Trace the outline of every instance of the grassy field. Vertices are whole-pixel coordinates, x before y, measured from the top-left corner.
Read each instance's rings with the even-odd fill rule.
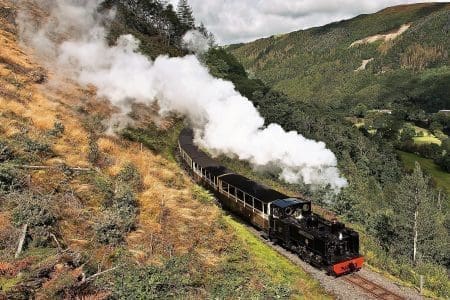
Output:
[[[415,161],[419,162],[423,170],[427,173],[432,176],[433,179],[437,186],[444,190],[450,196],[450,174],[443,171],[430,159],[426,159],[418,156],[414,154],[401,151],[399,151],[400,157],[406,168],[410,169],[414,168]]]
[[[417,126],[413,126],[416,131],[416,135],[423,135],[421,136],[417,136],[413,138],[415,144],[429,144],[434,143],[438,145],[441,145],[442,141],[433,134],[428,130]]]

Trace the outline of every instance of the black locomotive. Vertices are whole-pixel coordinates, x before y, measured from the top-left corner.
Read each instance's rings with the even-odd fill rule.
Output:
[[[318,267],[326,269],[329,273],[337,276],[359,270],[362,266],[364,259],[359,253],[359,237],[358,233],[348,228],[342,223],[335,221],[329,221],[312,212],[310,200],[290,197],[260,184],[240,175],[236,174],[219,164],[196,146],[193,142],[193,132],[188,129],[183,129],[179,138],[178,148],[181,158],[194,180],[211,190],[225,207],[237,214],[258,228],[264,231],[270,239],[282,245],[286,248],[296,253],[304,260]]]

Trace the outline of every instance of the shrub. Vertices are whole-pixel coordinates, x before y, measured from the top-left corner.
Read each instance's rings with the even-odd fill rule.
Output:
[[[436,159],[435,161],[440,167],[440,168],[446,172],[450,173],[450,153],[446,153],[445,155]]]
[[[127,163],[121,170],[117,176],[117,180],[123,183],[125,183],[129,184],[132,188],[136,189],[140,189],[142,186],[141,176],[139,172],[135,166],[131,163]]]
[[[28,235],[31,239],[32,245],[35,247],[46,247],[53,243],[52,233],[55,233],[58,218],[55,207],[57,207],[54,202],[54,198],[50,196],[46,196],[31,194],[15,194],[10,196],[15,206],[12,211],[12,221],[14,225],[19,226],[24,224],[28,224]]]
[[[194,185],[192,189],[192,194],[193,198],[197,200],[203,204],[212,204],[214,199],[214,198],[211,194],[211,193],[199,186],[195,185]]]
[[[64,133],[65,129],[65,127],[61,122],[57,121],[54,124],[53,128],[50,130],[49,130],[48,134],[52,136],[59,137]]]
[[[103,205],[105,209],[104,214],[101,220],[95,227],[96,237],[99,242],[105,244],[118,244],[122,242],[126,234],[135,228],[137,209],[137,202],[133,193],[128,189],[125,186],[121,191],[113,197],[104,199]]]
[[[97,164],[100,159],[100,152],[96,139],[95,139],[92,137],[90,137],[89,141],[88,160],[93,164]]]
[[[120,187],[119,190],[118,194],[117,194],[113,197],[105,200],[103,204],[104,208],[107,209],[111,209],[125,207],[129,207],[136,208],[137,206],[137,202],[134,195],[132,191],[126,187]]]
[[[103,123],[103,117],[99,115],[93,115],[95,116],[90,116],[84,119],[82,124],[85,129],[91,134],[99,134],[105,131],[107,128]]]
[[[25,186],[24,176],[21,171],[20,171],[16,168],[8,164],[2,163],[4,164],[0,164],[0,193],[3,192],[8,192],[20,190]]]
[[[115,277],[115,282],[113,285],[113,295],[119,299],[125,298],[134,299],[160,299],[197,298],[194,296],[199,290],[203,290],[202,281],[193,269],[200,269],[192,266],[199,264],[192,255],[185,255],[183,256],[175,256],[166,261],[162,266],[152,265],[139,268],[135,267],[131,267],[125,270],[121,270],[120,275]]]
[[[96,238],[97,241],[103,244],[111,244],[115,245],[121,243],[124,239],[126,231],[122,225],[123,220],[119,215],[112,211],[106,210],[103,215],[100,221],[94,227]]]
[[[51,197],[47,196],[43,196],[30,194],[17,194],[12,197],[15,204],[12,214],[13,223],[17,226],[19,226],[23,224],[27,224],[31,227],[50,227],[55,225],[57,221],[57,217],[53,209],[54,204]]]
[[[438,145],[433,143],[429,144],[416,144],[412,141],[411,140],[405,142],[401,144],[399,148],[404,151],[412,153],[416,153],[422,157],[432,159],[436,159],[440,157],[441,157],[442,152],[442,148]]]
[[[114,193],[113,182],[108,178],[99,176],[95,176],[94,181],[96,187],[99,192],[103,193],[106,199],[114,197]]]
[[[50,146],[50,145],[25,137],[23,140],[24,148],[25,151],[31,153],[40,155],[45,156],[50,156],[54,154]]]
[[[14,154],[8,144],[2,141],[0,141],[0,163],[3,162],[14,159]]]

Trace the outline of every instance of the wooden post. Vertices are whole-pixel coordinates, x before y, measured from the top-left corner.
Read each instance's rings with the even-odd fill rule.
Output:
[[[439,189],[438,192],[438,203],[439,211],[442,211],[441,198],[441,189]]]
[[[424,293],[423,292],[424,277],[423,275],[420,275],[420,294]]]
[[[140,143],[140,151],[143,152],[143,145],[144,144]]]
[[[17,259],[22,251],[26,236],[28,225],[29,224],[24,224],[22,230],[21,238],[20,238],[17,250],[15,254],[15,258]]]

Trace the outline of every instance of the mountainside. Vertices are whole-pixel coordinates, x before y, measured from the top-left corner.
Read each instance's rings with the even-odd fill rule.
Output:
[[[228,50],[235,55],[250,73],[296,100],[346,110],[357,103],[362,102],[370,108],[393,108],[400,100],[408,100],[426,110],[431,112],[450,107],[450,69],[449,65],[450,33],[450,3],[436,3],[398,6],[385,9],[375,14],[361,15],[352,19],[323,26],[265,38],[249,43],[228,46]]]
[[[288,187],[308,195],[317,203],[335,212],[359,228],[362,235],[362,252],[369,264],[418,286],[420,275],[424,275],[427,288],[446,299],[450,291],[448,272],[450,265],[450,199],[449,195],[450,171],[450,78],[450,3],[434,3],[397,6],[385,9],[379,12],[315,28],[264,38],[245,44],[238,44],[211,51],[206,59],[213,74],[233,81],[237,89],[251,100],[265,119],[265,124],[278,123],[285,129],[299,132],[306,137],[324,142],[336,155],[339,167],[348,181],[348,186],[338,195],[331,196],[325,192],[302,185]]]

